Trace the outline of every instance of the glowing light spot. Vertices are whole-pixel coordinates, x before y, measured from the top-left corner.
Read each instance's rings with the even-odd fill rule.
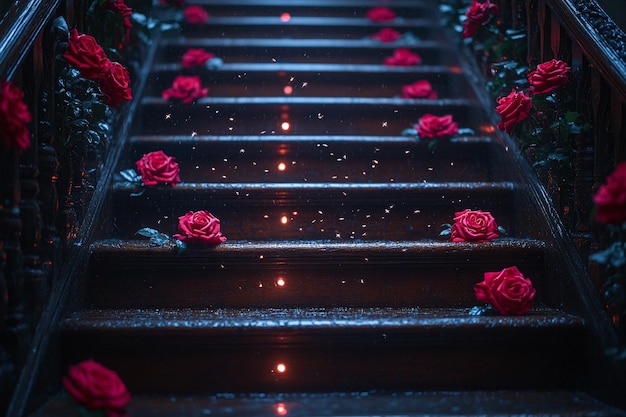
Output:
[[[288,85],[289,86],[285,86],[283,90],[284,94],[288,95],[292,94],[293,90],[293,87]]]
[[[288,122],[283,122],[281,125],[281,129],[284,131],[288,131],[290,128],[290,123]]]
[[[291,17],[289,13],[282,13],[280,17],[280,19],[282,22],[286,22],[290,21]]]
[[[276,281],[276,285],[280,287],[284,287],[286,283],[285,279],[281,277],[279,277]]]
[[[280,373],[285,373],[287,369],[286,365],[284,363],[280,363],[276,365],[276,371]]]
[[[288,222],[288,217],[286,216],[282,216],[280,220],[281,224],[287,224]]]
[[[287,414],[288,412],[287,408],[286,407],[283,403],[278,403],[275,408],[276,412],[279,416],[283,416]]]
[[[278,164],[277,169],[280,171],[285,171],[286,167],[286,164],[283,162],[282,162]]]

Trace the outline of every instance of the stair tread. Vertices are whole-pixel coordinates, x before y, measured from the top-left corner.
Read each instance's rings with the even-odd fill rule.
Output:
[[[254,393],[245,395],[228,393],[204,396],[148,395],[135,395],[128,407],[129,414],[135,417],[199,417],[203,416],[274,417],[284,415],[292,417],[319,416],[342,416],[346,417],[367,416],[422,417],[518,416],[605,417],[626,417],[626,412],[601,402],[581,391],[558,390],[512,390],[508,391],[455,391],[435,392],[429,391],[375,392],[287,393]],[[60,396],[51,400],[30,417],[71,417],[76,415],[75,404],[66,396]]]
[[[457,74],[463,70],[457,66],[441,65],[423,65],[407,67],[403,66],[386,66],[382,64],[356,64],[334,63],[299,63],[277,62],[266,63],[252,62],[246,62],[230,63],[226,62],[219,67],[215,72],[251,73],[256,72],[273,72],[281,71],[297,73],[299,72],[316,73],[366,73],[395,74],[399,73],[404,74],[413,74],[417,77],[435,73],[448,74]],[[155,64],[152,72],[156,73],[169,71],[179,73],[183,68],[180,63],[163,63],[159,64]]]

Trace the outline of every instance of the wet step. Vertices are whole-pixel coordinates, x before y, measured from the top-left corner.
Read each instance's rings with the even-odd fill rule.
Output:
[[[166,233],[177,230],[177,218],[188,211],[207,210],[220,219],[223,234],[232,240],[297,239],[390,239],[394,240],[437,238],[444,224],[451,223],[455,212],[467,209],[478,209],[491,212],[499,224],[507,230],[510,236],[515,236],[514,222],[515,184],[510,182],[444,183],[309,183],[180,183],[173,187],[150,187],[137,197],[142,190],[128,182],[120,182],[113,185],[115,212],[114,221],[118,237],[131,238],[138,229],[145,227],[161,229]]]
[[[134,134],[149,135],[265,135],[282,134],[305,135],[379,135],[383,136],[400,135],[406,129],[414,126],[423,114],[433,114],[437,116],[451,115],[460,128],[472,130],[478,136],[494,135],[493,125],[485,111],[477,101],[468,99],[408,100],[397,98],[308,97],[245,97],[208,97],[199,99],[190,104],[171,103],[159,97],[144,97],[142,101]]]
[[[583,392],[560,390],[531,390],[520,390],[423,392],[419,391],[381,392],[288,393],[222,394],[203,396],[134,396],[128,410],[133,417],[203,417],[207,415],[219,417],[272,417],[287,415],[294,417],[319,416],[335,416],[358,417],[366,416],[441,417],[463,417],[472,416],[499,417],[515,413],[529,417],[559,416],[566,417],[592,416],[599,417],[624,417],[626,412],[602,403]],[[76,405],[66,397],[58,397],[37,411],[32,417],[68,417]]]
[[[157,248],[144,240],[102,240],[92,244],[89,265],[88,305],[100,308],[192,308],[311,307],[367,306],[424,307],[468,307],[476,305],[473,286],[484,279],[484,272],[497,271],[515,264],[530,279],[537,290],[535,305],[540,304],[544,294],[543,284],[545,244],[539,240],[500,238],[488,243],[475,244],[415,241],[278,241],[270,242],[228,241],[215,248],[191,248],[179,255],[173,242]]]
[[[90,310],[74,313],[64,321],[62,328],[64,361],[70,364],[90,357],[117,370],[132,393],[181,394],[221,392],[280,392],[389,389],[420,390],[575,388],[584,376],[584,370],[571,364],[583,362],[583,320],[548,308],[534,310],[523,316],[473,315],[471,309],[374,308],[292,309],[164,309]],[[158,363],[158,379],[154,372]]]

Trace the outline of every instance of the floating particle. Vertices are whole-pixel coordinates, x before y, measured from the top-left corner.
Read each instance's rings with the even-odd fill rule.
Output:
[[[387,127],[388,126],[388,122],[386,121],[385,120],[382,124],[382,127]]]
[[[272,63],[273,62],[277,62],[278,61],[274,58],[271,58]]]
[[[302,88],[304,88],[308,86],[308,82],[303,82],[302,84]]]
[[[322,113],[318,113],[317,115],[318,119],[319,119],[321,120],[324,116]]]
[[[171,114],[166,114],[165,117],[166,120],[171,118]]]
[[[245,148],[244,150],[243,148],[239,150],[239,153],[245,153]]]

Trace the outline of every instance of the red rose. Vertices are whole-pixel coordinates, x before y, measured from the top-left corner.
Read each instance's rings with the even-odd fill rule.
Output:
[[[437,95],[429,81],[425,80],[420,80],[410,84],[402,86],[402,98],[417,98],[436,99]]]
[[[128,44],[130,41],[130,31],[132,28],[132,24],[131,17],[133,9],[125,4],[123,0],[108,0],[104,5],[105,9],[110,10],[117,14],[121,15],[123,18],[123,26],[125,31],[124,40],[124,44]],[[124,45],[120,43],[120,50]]]
[[[599,222],[605,224],[615,224],[619,225],[626,222],[626,160],[617,164],[614,171],[606,178],[606,184],[601,186],[593,197],[593,200],[596,206],[595,219]]]
[[[27,124],[31,122],[32,118],[29,110],[23,100],[24,95],[22,91],[9,82],[0,82],[0,139],[2,143],[2,147],[6,150],[16,149],[21,150],[27,149],[30,145],[30,133]]]
[[[530,73],[528,77],[529,82],[533,89],[533,94],[543,94],[548,93],[557,88],[565,84],[569,81],[569,73],[571,69],[566,63],[560,60],[553,59],[538,65],[537,64],[536,70]]]
[[[392,28],[384,28],[379,31],[371,35],[371,38],[387,43],[389,42],[393,42],[399,39],[402,36],[399,32]]]
[[[200,25],[205,24],[209,20],[209,16],[208,12],[204,10],[201,6],[197,5],[191,5],[186,7],[183,13],[185,18],[187,22],[191,24]]]
[[[463,211],[455,213],[454,223],[451,229],[450,240],[453,242],[486,242],[499,237],[498,232],[498,225],[490,212],[474,211],[467,209]]]
[[[145,154],[136,162],[136,168],[142,178],[143,183],[147,186],[153,186],[162,183],[168,184],[174,186],[175,184],[180,182],[179,173],[179,166],[174,157],[166,155],[163,151],[159,150]]]
[[[102,74],[107,72],[111,64],[103,49],[92,36],[84,34],[80,36],[75,28],[70,31],[69,45],[66,51],[63,55],[64,59],[73,66],[78,69],[83,77],[89,79],[96,79],[100,78]]]
[[[445,115],[440,117],[430,114],[425,114],[420,118],[416,127],[418,134],[420,138],[435,138],[449,136],[455,136],[458,132],[458,124],[453,121],[453,115]]]
[[[208,88],[202,88],[201,81],[199,76],[177,76],[174,80],[171,88],[170,88],[162,92],[162,98],[167,100],[172,98],[176,99],[180,99],[182,103],[190,103],[197,99],[197,98],[204,97],[208,94]]]
[[[530,114],[531,106],[531,100],[529,96],[522,92],[517,92],[514,88],[509,95],[498,99],[498,104],[496,107],[496,112],[501,116],[501,120],[497,126],[500,130],[504,130],[508,133],[511,133],[515,126]]]
[[[484,272],[484,281],[476,284],[474,288],[476,297],[480,301],[490,304],[503,315],[522,315],[529,311],[532,306],[532,301],[536,292],[530,280],[526,278],[515,266],[505,268],[498,272]]]
[[[107,104],[113,107],[118,107],[123,102],[132,100],[132,92],[130,86],[130,77],[126,68],[118,62],[112,62],[107,72],[103,74],[101,79],[99,81],[100,88],[103,94],[105,95]]]
[[[208,52],[201,48],[197,49],[191,48],[184,53],[182,57],[182,66],[185,68],[190,68],[196,66],[202,66],[209,60],[216,56],[212,53]]]
[[[498,6],[492,3],[488,0],[484,3],[481,3],[476,0],[474,0],[466,13],[466,19],[463,23],[464,30],[463,31],[463,38],[473,37],[480,27],[486,24],[491,19],[492,15],[498,13]]]
[[[374,7],[369,9],[367,13],[367,17],[370,21],[375,22],[383,22],[393,20],[396,18],[395,12],[389,8],[385,7]]]
[[[200,243],[214,245],[220,244],[228,239],[221,234],[220,227],[220,220],[207,211],[202,210],[195,212],[189,211],[184,215],[179,217],[179,230],[182,234],[175,234],[173,237],[184,242],[193,243]]]
[[[62,381],[65,388],[78,403],[90,409],[104,409],[108,417],[127,415],[124,408],[131,401],[131,396],[126,387],[116,372],[109,369],[91,359],[90,359],[68,368],[68,375],[64,377]]]
[[[399,48],[394,51],[393,56],[385,57],[384,64],[388,66],[406,66],[417,65],[421,64],[421,57],[417,54],[412,52],[406,48]]]

